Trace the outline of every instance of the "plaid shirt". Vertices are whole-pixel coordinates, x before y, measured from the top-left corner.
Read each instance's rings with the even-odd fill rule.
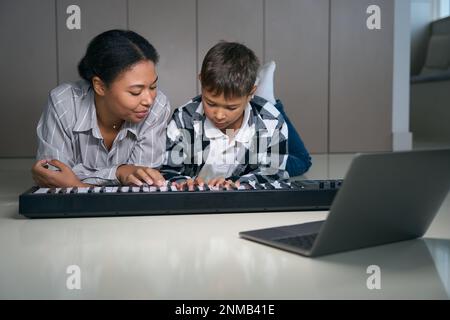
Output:
[[[288,179],[289,175],[285,169],[288,155],[287,147],[288,131],[286,122],[281,113],[270,103],[260,97],[256,96],[250,102],[250,116],[247,124],[252,130],[253,135],[248,145],[239,145],[237,154],[238,164],[231,176],[225,178],[235,181],[246,182],[253,180],[261,183]],[[161,173],[170,181],[197,177],[205,163],[208,156],[210,140],[204,133],[205,116],[201,102],[201,96],[197,96],[189,102],[175,110],[167,129],[166,151],[165,164],[161,169]]]

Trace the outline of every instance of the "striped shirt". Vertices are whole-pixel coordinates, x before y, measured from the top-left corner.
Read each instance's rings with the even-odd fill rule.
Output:
[[[287,125],[283,116],[271,103],[260,97],[256,96],[250,102],[250,109],[247,121],[243,126],[250,128],[244,139],[237,139],[232,161],[234,170],[226,178],[235,181],[246,182],[250,181],[267,182],[278,180],[285,180],[290,177],[286,169],[286,163],[288,156],[288,132]],[[186,104],[175,110],[167,128],[166,162],[161,171],[166,179],[175,180],[198,177],[208,161],[211,150],[211,138],[205,132],[205,124],[206,120],[200,95]]]
[[[124,122],[109,152],[105,145],[97,121],[93,89],[87,81],[82,80],[75,83],[62,84],[50,92],[47,105],[39,121],[37,128],[38,147],[37,159],[58,159],[70,167],[82,182],[97,185],[110,185],[119,184],[116,175],[116,171],[119,165],[126,164],[140,165],[150,167],[159,167],[164,162],[165,140],[165,132],[168,119],[170,115],[170,103],[164,94],[158,90],[156,98],[147,117],[139,123]]]

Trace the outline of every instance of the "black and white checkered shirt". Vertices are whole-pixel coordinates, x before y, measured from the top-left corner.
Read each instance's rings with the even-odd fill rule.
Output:
[[[250,102],[250,115],[248,119],[248,126],[252,131],[252,137],[250,143],[238,145],[235,159],[237,164],[230,176],[224,178],[242,182],[255,180],[261,183],[288,179],[289,175],[285,169],[288,155],[287,145],[288,133],[287,125],[281,113],[269,102],[260,97],[256,96]],[[166,151],[165,164],[161,169],[162,174],[171,181],[189,178],[196,178],[204,166],[210,150],[210,139],[204,134],[206,118],[201,101],[201,96],[197,96],[189,102],[175,110],[167,129]]]

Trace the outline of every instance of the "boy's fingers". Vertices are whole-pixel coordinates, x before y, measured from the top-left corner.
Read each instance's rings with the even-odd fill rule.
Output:
[[[188,179],[186,183],[189,191],[194,191],[194,185],[195,183],[193,179]]]
[[[219,178],[212,178],[214,179],[210,179],[210,181],[208,183],[209,186],[214,186],[216,182],[218,179]]]
[[[203,179],[199,177],[198,176],[195,180],[195,183],[200,186],[204,186],[205,183]]]
[[[216,187],[219,187],[223,185],[225,181],[225,179],[221,177],[221,178],[218,179],[215,184]]]

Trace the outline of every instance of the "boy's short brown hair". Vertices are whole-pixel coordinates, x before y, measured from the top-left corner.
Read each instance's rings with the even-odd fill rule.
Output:
[[[236,97],[242,97],[250,94],[255,84],[258,70],[260,65],[259,61],[254,52],[242,44],[238,43],[221,41],[210,49],[207,53],[203,61],[200,76],[202,88],[215,95],[219,95],[224,94],[225,99]]]

